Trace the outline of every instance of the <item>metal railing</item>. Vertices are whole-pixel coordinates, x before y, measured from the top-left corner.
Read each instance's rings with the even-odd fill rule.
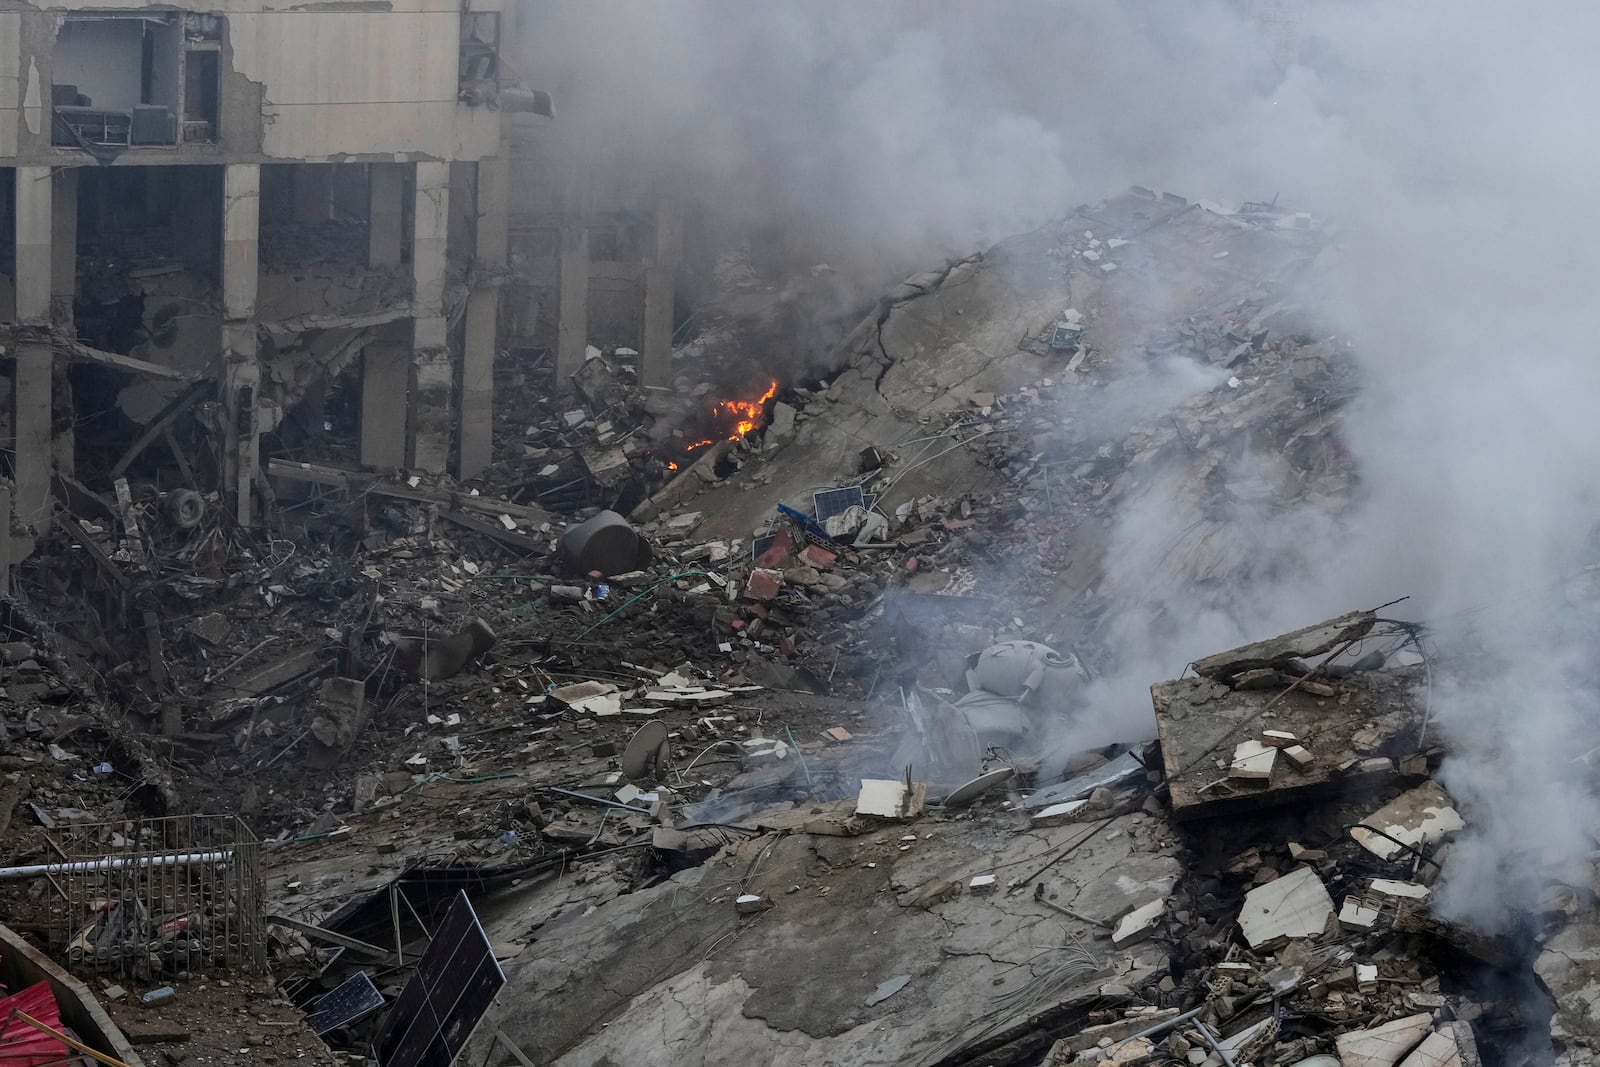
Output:
[[[61,858],[36,873],[50,878],[60,897],[52,911],[51,946],[77,972],[153,979],[193,970],[265,970],[266,958],[260,874],[260,840],[235,816],[185,816],[59,827],[50,836]]]

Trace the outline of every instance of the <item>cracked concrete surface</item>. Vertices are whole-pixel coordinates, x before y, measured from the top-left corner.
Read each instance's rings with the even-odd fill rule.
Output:
[[[1061,1000],[1083,995],[1131,970],[1162,966],[1163,950],[1155,943],[1113,951],[1104,932],[1032,900],[1031,881],[1008,895],[1005,884],[1031,875],[1094,828],[1094,822],[1021,832],[1003,814],[892,825],[853,839],[775,833],[730,845],[706,863],[646,890],[589,904],[576,903],[533,932],[531,943],[507,967],[508,987],[498,1000],[498,1024],[537,1062],[597,1067],[638,1063],[905,1064],[935,1058],[1007,1023],[994,1000],[1058,969],[1080,940],[1101,965],[1058,993]],[[1051,886],[1068,888],[1109,918],[1143,902],[1177,876],[1176,845],[1163,824],[1136,812],[1118,818],[1051,869]],[[960,894],[927,910],[896,902],[941,879],[965,883],[981,873],[995,873],[1000,887],[990,895]],[[741,891],[765,895],[776,904],[770,911],[741,918],[732,902]],[[880,983],[902,973],[912,977],[902,992],[869,1008],[865,1001]],[[507,910],[508,921],[528,921],[525,901]],[[490,925],[497,941],[528,932]],[[557,891],[581,899],[569,884]]]
[[[742,536],[769,513],[772,500],[807,502],[814,487],[836,484],[857,469],[858,455],[869,445],[900,456],[901,468],[885,507],[926,494],[957,495],[984,491],[994,476],[970,449],[927,448],[928,417],[960,411],[981,391],[1005,395],[1046,379],[1071,382],[1067,353],[1048,352],[1040,339],[1070,306],[1086,316],[1085,342],[1115,373],[1143,364],[1143,348],[1171,325],[1209,308],[1226,307],[1259,293],[1312,262],[1308,243],[1280,232],[1263,232],[1195,207],[1128,194],[1079,210],[1061,222],[1007,240],[984,253],[914,275],[886,295],[833,352],[834,373],[821,403],[811,403],[793,438],[759,464],[762,491],[755,492],[738,476],[708,488],[696,508],[708,516],[705,531],[712,536]],[[1110,273],[1061,253],[1085,232],[1127,240],[1114,253],[1122,268]]]

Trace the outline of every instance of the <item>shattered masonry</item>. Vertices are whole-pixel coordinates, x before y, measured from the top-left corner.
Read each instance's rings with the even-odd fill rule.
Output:
[[[1255,561],[1214,504],[1335,502],[1354,489],[1338,430],[1352,388],[1348,352],[1315,336],[1274,279],[1305,265],[1325,239],[1311,219],[1262,207],[1228,215],[1139,188],[904,282],[843,323],[822,270],[781,288],[729,261],[691,278],[682,207],[656,189],[634,204],[514,201],[551,113],[549,98],[496,67],[514,8],[359,13],[272,4],[225,13],[0,11],[0,76],[24,87],[0,116],[0,198],[18,269],[0,282],[9,400],[0,712],[1,982],[19,1001],[119,1062],[358,1061],[409,1063],[390,1008],[428,983],[446,922],[480,953],[449,979],[464,1058],[505,1063],[1261,1063],[1402,1067],[1524,1061],[1542,1043],[1583,1064],[1600,1042],[1588,1005],[1599,968],[1587,871],[1551,888],[1538,915],[1482,931],[1433,909],[1451,842],[1473,825],[1435,777],[1446,748],[1428,723],[1426,627],[1359,611],[1150,676],[1151,714],[1101,737],[1093,683],[1127,665],[1109,618],[1128,603],[1181,630],[1176,589],[1239,579]],[[420,72],[411,99],[281,102],[335,63],[358,83],[395,64]],[[1110,558],[1109,524],[1157,500],[1174,533],[1158,560]],[[1198,367],[1206,384],[1155,415],[1114,402],[1149,385],[1133,362]],[[834,323],[820,365],[801,375],[777,358],[795,321]],[[0,1046],[60,1059],[59,1037],[8,1022]],[[168,87],[130,100],[115,73],[147,59]],[[448,74],[408,59],[421,41],[455,43]]]

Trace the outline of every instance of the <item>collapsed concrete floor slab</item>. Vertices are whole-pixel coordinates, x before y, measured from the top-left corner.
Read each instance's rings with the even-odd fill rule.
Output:
[[[1151,692],[1174,815],[1181,819],[1214,816],[1335,793],[1407,772],[1415,773],[1426,720],[1422,688],[1426,671],[1420,664],[1390,666],[1390,656],[1412,640],[1414,630],[1389,624],[1379,626],[1372,612],[1361,612],[1273,640],[1210,656],[1193,664],[1198,676],[1155,684]]]

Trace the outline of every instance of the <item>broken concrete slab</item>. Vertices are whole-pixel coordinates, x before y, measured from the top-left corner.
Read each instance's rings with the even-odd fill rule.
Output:
[[[1414,848],[1439,841],[1464,828],[1465,824],[1443,787],[1435,781],[1429,781],[1395,798],[1362,821],[1372,830],[1359,826],[1351,830],[1351,836],[1367,850],[1381,859],[1388,860],[1405,851],[1407,846]]]
[[[1430,1034],[1401,1062],[1400,1067],[1462,1067],[1461,1051],[1453,1032],[1437,1031]]]
[[[1166,904],[1164,900],[1157,899],[1133,910],[1119,920],[1112,935],[1113,945],[1122,946],[1149,936],[1165,916]]]
[[[1183,820],[1233,813],[1343,792],[1364,778],[1381,783],[1394,775],[1392,762],[1373,763],[1370,769],[1344,758],[1356,733],[1366,731],[1382,746],[1414,737],[1425,716],[1418,694],[1424,673],[1421,667],[1393,667],[1353,674],[1339,681],[1339,716],[1328,715],[1328,699],[1306,691],[1305,683],[1293,689],[1247,690],[1225,688],[1212,678],[1186,678],[1152,685],[1151,692],[1174,815]],[[1286,758],[1273,761],[1268,777],[1235,778],[1229,754],[1251,739],[1267,737],[1273,740],[1300,739],[1282,750]],[[1326,624],[1309,646],[1321,646],[1330,636],[1360,630],[1367,623],[1355,617],[1348,625]],[[1287,642],[1290,650],[1307,647],[1305,643]],[[1255,741],[1262,748],[1280,751],[1273,745]],[[1247,647],[1259,650],[1273,643]]]
[[[1432,1027],[1432,1018],[1430,1014],[1421,1013],[1394,1020],[1374,1028],[1343,1034],[1336,1039],[1336,1047],[1343,1067],[1393,1067],[1419,1044]]]
[[[910,787],[904,779],[862,779],[855,809],[857,814],[889,819],[901,819],[912,818],[922,811],[925,801],[926,786],[921,783],[914,783]]]
[[[1248,893],[1239,916],[1239,924],[1248,943],[1254,948],[1272,945],[1283,940],[1315,938],[1323,933],[1334,910],[1333,900],[1313,869],[1302,867]]]
[[[1280,667],[1298,659],[1324,654],[1365,635],[1376,624],[1376,613],[1371,611],[1358,611],[1283,635],[1196,660],[1191,666],[1201,678],[1229,679],[1249,670]]]

